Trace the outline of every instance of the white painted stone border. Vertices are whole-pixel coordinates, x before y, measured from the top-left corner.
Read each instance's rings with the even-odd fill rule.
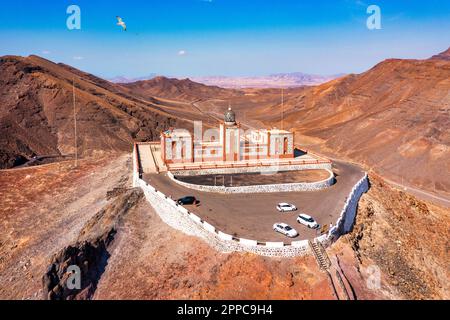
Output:
[[[364,177],[358,181],[352,189],[346,201],[339,217],[335,225],[329,230],[328,234],[323,235],[315,239],[317,241],[321,243],[326,246],[330,245],[337,240],[340,236],[345,234],[351,231],[353,227],[355,220],[357,209],[358,203],[362,195],[369,190],[369,182],[368,175],[369,174],[365,173]]]
[[[307,183],[306,182],[300,183],[275,184],[232,187],[218,186],[209,186],[189,183],[176,179],[172,172],[167,173],[168,177],[174,182],[187,188],[199,191],[206,192],[229,194],[248,193],[265,193],[284,192],[315,191],[324,189],[333,185],[335,181],[334,173],[328,169],[320,169],[328,171],[329,175],[326,179],[320,181]]]
[[[295,246],[285,245],[281,247],[264,244],[260,244],[255,240],[240,238],[235,238],[232,236],[216,230],[214,226],[204,221],[197,221],[198,217],[191,213],[181,206],[176,204],[173,200],[165,196],[140,178],[136,183],[144,192],[146,199],[165,223],[174,228],[188,235],[199,237],[218,250],[222,252],[249,252],[263,256],[282,257],[293,257],[306,255],[310,250],[307,243],[300,246]]]
[[[201,169],[169,170],[176,176],[194,176],[198,175],[221,174],[232,174],[247,173],[268,172],[289,171],[312,170],[318,170],[320,169],[327,170],[325,169],[332,170],[332,163],[326,163],[321,162],[317,163],[294,163],[291,165],[287,164],[270,166],[257,166],[239,167],[231,168],[233,167],[223,168],[209,168]]]

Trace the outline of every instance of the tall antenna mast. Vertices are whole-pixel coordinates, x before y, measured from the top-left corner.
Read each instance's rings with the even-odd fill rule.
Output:
[[[284,128],[284,88],[281,88],[281,108],[282,106],[281,115],[281,130],[285,129]]]
[[[75,140],[74,138],[75,154],[75,167],[77,167],[78,158],[77,149],[77,126],[76,107],[76,101],[74,83],[74,77],[72,82],[73,104],[74,125],[74,132]]]

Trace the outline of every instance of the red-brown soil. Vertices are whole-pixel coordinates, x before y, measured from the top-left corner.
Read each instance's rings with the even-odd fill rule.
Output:
[[[81,160],[76,168],[72,161],[14,170],[0,170],[0,192],[2,196],[2,204],[0,208],[0,281],[0,299],[21,299],[32,298],[36,299],[42,297],[42,286],[41,279],[46,271],[51,255],[75,241],[84,225],[88,220],[107,204],[106,193],[113,187],[129,186],[129,173],[131,162],[129,156],[105,155],[97,159]]]
[[[197,238],[187,236],[166,226],[146,203],[142,203],[138,208],[129,215],[115,242],[108,265],[95,294],[94,299],[332,299],[333,297],[324,274],[319,271],[316,263],[312,257],[289,259],[274,259],[239,253],[227,254],[219,253]]]

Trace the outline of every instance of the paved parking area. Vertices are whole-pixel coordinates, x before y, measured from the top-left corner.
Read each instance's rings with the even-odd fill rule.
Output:
[[[220,194],[197,191],[182,186],[169,179],[166,173],[156,174],[145,174],[143,179],[159,190],[175,199],[188,195],[194,196],[201,201],[199,206],[187,206],[189,210],[216,227],[220,231],[240,237],[261,241],[292,241],[290,239],[273,231],[273,223],[284,222],[289,224],[299,232],[299,236],[293,240],[312,239],[318,235],[315,230],[311,230],[297,222],[296,219],[299,213],[306,213],[314,217],[320,225],[335,223],[343,207],[346,198],[357,181],[363,177],[364,173],[362,169],[354,165],[342,162],[334,162],[333,169],[336,176],[336,183],[331,187],[320,191],[254,194]],[[278,202],[287,202],[296,205],[299,210],[291,213],[279,213],[275,208]]]

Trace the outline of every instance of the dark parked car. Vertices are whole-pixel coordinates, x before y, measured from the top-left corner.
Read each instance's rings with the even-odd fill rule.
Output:
[[[177,203],[181,205],[189,205],[198,204],[199,202],[195,197],[191,196],[188,196],[181,198],[177,200]]]

